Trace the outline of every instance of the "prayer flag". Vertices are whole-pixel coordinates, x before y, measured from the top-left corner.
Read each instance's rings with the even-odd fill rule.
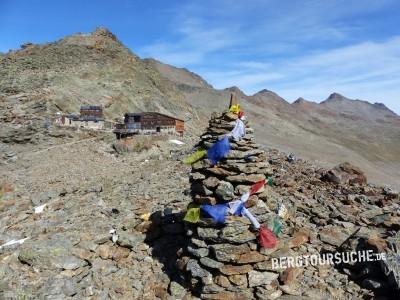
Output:
[[[237,114],[240,112],[240,105],[238,104],[234,105],[232,105],[229,110],[231,112]]]
[[[226,155],[230,152],[231,148],[229,142],[228,136],[224,136],[224,138],[218,141],[212,145],[210,149],[209,150],[208,148],[207,155],[210,160],[214,166],[217,162],[226,157]]]
[[[252,185],[250,189],[250,195],[252,195],[257,192],[264,186],[266,181],[264,180],[260,180],[262,181],[259,181]]]
[[[242,214],[248,218],[254,227],[255,229],[259,229],[261,225],[260,224],[257,220],[250,212],[249,210],[248,212],[248,209],[243,207],[242,212]]]
[[[243,203],[247,201],[248,200],[250,196],[250,192],[247,192],[241,196],[240,201],[244,202]]]
[[[188,208],[185,216],[183,220],[187,222],[193,223],[197,223],[199,221],[200,217],[200,206],[192,203],[188,205]]]
[[[282,228],[282,224],[279,219],[280,218],[275,218],[274,220],[273,229],[274,230],[272,230],[275,236],[278,236],[280,233]]]
[[[228,206],[228,204],[221,204],[211,205],[205,204],[207,205],[201,205],[201,210],[205,212],[206,214],[212,218],[218,223],[224,223],[225,221],[225,216],[227,212]]]
[[[235,122],[235,126],[231,132],[230,134],[235,140],[239,140],[243,137],[244,137],[246,132],[245,127],[245,125],[243,121],[239,119],[238,118]]]
[[[202,158],[207,154],[207,151],[203,149],[200,149],[198,150],[189,156],[184,159],[183,162],[186,164],[192,164],[196,162]]]
[[[261,247],[266,248],[273,248],[275,247],[277,243],[277,239],[274,234],[270,229],[266,228],[263,226],[262,225],[259,229],[258,241]]]

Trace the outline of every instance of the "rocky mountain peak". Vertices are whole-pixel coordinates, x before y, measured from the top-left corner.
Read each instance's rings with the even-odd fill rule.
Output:
[[[349,113],[360,116],[364,118],[370,118],[374,119],[379,113],[383,116],[388,114],[392,116],[398,116],[388,108],[382,103],[375,103],[373,104],[367,101],[358,99],[351,99],[344,96],[338,93],[333,93],[324,101],[320,104],[326,108],[328,108],[340,112],[344,112]]]
[[[263,102],[267,101],[269,104],[274,103],[277,105],[281,106],[284,105],[284,106],[288,105],[288,102],[276,93],[272,91],[267,89],[263,89],[252,96],[256,98],[260,98],[264,101],[261,102]]]
[[[324,102],[333,101],[337,101],[345,100],[349,99],[347,98],[342,95],[338,93],[335,92],[331,94],[330,95]]]
[[[237,97],[246,97],[245,93],[238,87],[236,86],[231,86],[233,87],[229,87],[225,89],[226,91],[233,92],[235,93]]]
[[[91,35],[94,36],[108,37],[109,38],[115,41],[117,40],[116,34],[115,36],[111,31],[104,27],[99,27],[94,31],[93,31]]]
[[[300,105],[298,104],[312,103],[312,102],[305,99],[301,97],[298,98],[298,99],[293,102],[293,104]]]
[[[260,91],[256,93],[256,95],[259,94],[277,94],[272,91],[267,89],[263,89],[261,90]]]
[[[376,103],[372,104],[374,107],[380,110],[386,111],[392,114],[396,115],[393,111],[388,108],[384,103],[374,102]]]

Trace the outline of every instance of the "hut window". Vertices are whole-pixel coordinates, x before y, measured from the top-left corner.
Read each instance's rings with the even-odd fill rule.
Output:
[[[140,122],[141,121],[141,117],[139,116],[134,116],[134,122]]]

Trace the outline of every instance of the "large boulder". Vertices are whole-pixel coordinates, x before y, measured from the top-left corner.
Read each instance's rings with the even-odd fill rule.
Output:
[[[356,184],[363,185],[367,183],[367,179],[363,171],[359,168],[347,162],[346,162],[339,165],[328,171],[322,176],[322,180],[329,182],[332,182],[338,184],[347,184],[354,185]]]

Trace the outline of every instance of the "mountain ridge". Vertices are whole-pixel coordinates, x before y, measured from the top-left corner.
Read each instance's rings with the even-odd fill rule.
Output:
[[[191,120],[186,125],[189,134],[197,134],[205,126],[212,111],[222,111],[227,109],[231,93],[234,92],[239,102],[256,129],[258,139],[262,145],[297,154],[311,160],[317,160],[324,164],[331,165],[342,162],[344,157],[363,168],[373,181],[391,183],[400,182],[400,154],[395,151],[399,148],[400,134],[400,118],[384,106],[359,100],[352,100],[334,92],[323,103],[311,102],[300,97],[296,103],[290,103],[273,91],[264,89],[252,95],[247,95],[236,86],[220,89],[216,89],[200,76],[186,69],[167,65],[154,59],[142,59],[122,44],[115,35],[105,28],[99,28],[90,34],[74,34],[54,42],[42,45],[30,44],[19,50],[10,51],[0,58],[0,96],[3,100],[0,107],[5,128],[14,126],[12,122],[18,118],[48,118],[57,111],[76,112],[82,104],[103,105],[108,118],[120,117],[126,112],[152,110]]]

